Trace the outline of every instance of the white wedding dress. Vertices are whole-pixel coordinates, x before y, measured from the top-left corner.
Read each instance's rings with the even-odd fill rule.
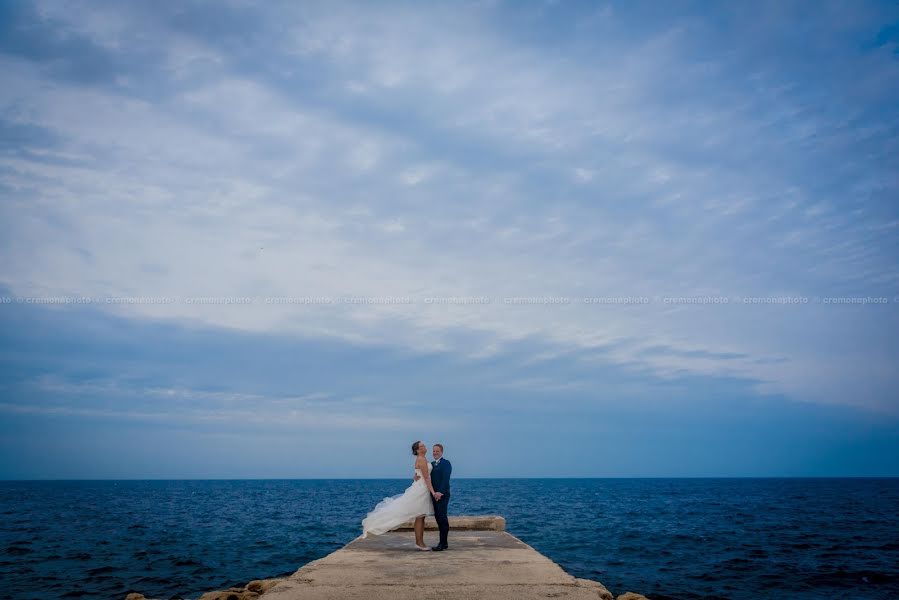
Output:
[[[419,516],[430,516],[434,515],[431,495],[420,470],[416,467],[415,472],[420,478],[413,482],[402,494],[384,499],[378,503],[362,522],[363,532],[361,537],[365,538],[369,535],[380,535]],[[429,475],[434,466],[428,462]]]

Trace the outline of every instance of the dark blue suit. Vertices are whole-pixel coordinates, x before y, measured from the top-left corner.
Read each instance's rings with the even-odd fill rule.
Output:
[[[439,462],[432,462],[433,468],[430,474],[432,485],[435,491],[444,494],[439,501],[432,498],[436,520],[440,534],[440,545],[447,546],[447,542],[449,527],[447,512],[448,504],[450,497],[450,479],[452,471],[452,464],[446,459],[442,457]]]

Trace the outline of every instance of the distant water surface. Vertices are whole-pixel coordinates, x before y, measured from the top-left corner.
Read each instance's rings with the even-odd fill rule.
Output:
[[[773,597],[800,599],[842,598],[883,600],[899,598],[899,479],[454,479],[450,514],[500,513],[507,518],[508,530],[577,576],[599,580],[616,595],[632,589],[655,600],[724,598],[744,600]],[[122,598],[131,590],[153,598],[195,598],[206,591],[245,584],[248,580],[290,574],[304,564],[340,548],[360,533],[359,521],[380,498],[402,492],[407,480],[132,480],[0,482],[0,574],[5,598]]]

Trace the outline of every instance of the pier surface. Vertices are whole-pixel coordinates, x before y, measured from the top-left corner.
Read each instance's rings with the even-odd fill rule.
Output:
[[[413,532],[403,528],[378,536],[355,540],[336,552],[308,564],[264,593],[265,600],[371,600],[386,599],[405,600],[470,599],[521,600],[555,598],[570,600],[612,600],[612,595],[600,583],[573,577],[556,564],[517,538],[504,531],[505,521],[500,517],[450,517],[451,530],[448,551],[426,552],[415,549]],[[437,540],[432,519],[427,526],[426,543],[436,546]]]

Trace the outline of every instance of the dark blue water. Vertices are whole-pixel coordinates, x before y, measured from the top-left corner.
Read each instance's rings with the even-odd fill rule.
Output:
[[[723,598],[755,600],[765,597],[883,599],[899,597],[899,479],[594,479],[454,480],[450,514],[498,513],[506,516],[509,530],[577,576],[599,580],[617,595],[628,590],[642,592],[654,600]],[[156,598],[195,598],[205,591],[243,584],[252,579],[290,574],[306,562],[334,551],[359,534],[359,521],[380,498],[400,492],[409,483],[404,480],[200,480],[192,481],[100,481],[0,482],[0,573],[4,598],[122,598],[131,590]]]

